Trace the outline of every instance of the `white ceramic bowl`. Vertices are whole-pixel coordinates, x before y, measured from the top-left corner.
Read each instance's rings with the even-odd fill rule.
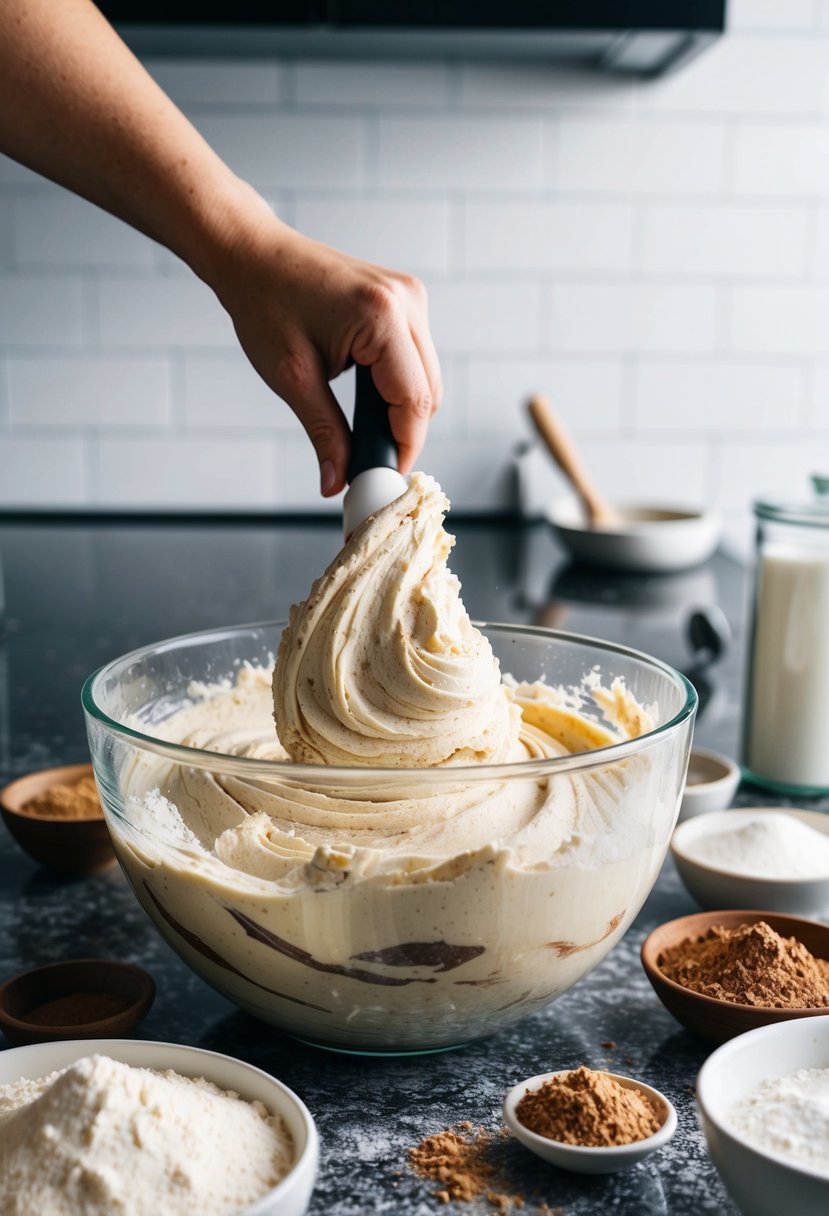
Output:
[[[829,1015],[816,1018],[784,1021],[744,1033],[715,1050],[702,1067],[697,1082],[697,1101],[710,1154],[732,1199],[746,1216],[782,1216],[789,1213],[799,1216],[825,1216],[829,1210],[829,1175],[822,1175],[775,1152],[749,1144],[742,1134],[729,1127],[729,1114],[734,1105],[756,1089],[763,1080],[782,1077],[800,1069],[829,1068]]]
[[[662,572],[675,571],[695,566],[710,557],[716,548],[721,534],[721,521],[717,511],[662,505],[613,504],[622,518],[622,526],[615,530],[591,528],[578,501],[571,497],[553,501],[547,508],[547,517],[563,545],[579,560],[595,565],[623,570]]]
[[[612,1073],[607,1074],[624,1087],[641,1091],[650,1101],[662,1122],[657,1132],[643,1140],[626,1145],[607,1147],[586,1147],[558,1142],[531,1131],[516,1116],[516,1107],[527,1091],[536,1091],[547,1081],[570,1070],[561,1070],[531,1077],[513,1087],[506,1096],[503,1107],[504,1121],[511,1132],[520,1142],[543,1159],[559,1167],[580,1173],[597,1174],[611,1173],[633,1165],[669,1142],[676,1130],[677,1118],[675,1109],[668,1099],[658,1091],[632,1078]]]
[[[25,1078],[35,1079],[66,1067],[85,1056],[98,1053],[134,1067],[174,1070],[183,1076],[204,1078],[223,1089],[234,1091],[248,1101],[261,1101],[268,1111],[282,1117],[294,1141],[296,1160],[291,1170],[283,1180],[253,1204],[245,1208],[237,1216],[304,1216],[313,1190],[318,1158],[318,1138],[313,1118],[301,1100],[286,1086],[260,1069],[223,1054],[165,1042],[98,1039],[94,1040],[70,1040],[25,1046],[0,1052],[0,1086]]]
[[[693,843],[709,833],[737,827],[768,812],[790,816],[829,837],[829,816],[822,813],[781,808],[760,807],[731,809],[698,816],[680,824],[674,832],[671,843],[671,851],[676,867],[687,890],[704,910],[747,908],[817,917],[829,907],[829,878],[804,878],[784,880],[738,874],[693,858]]]
[[[740,783],[741,773],[738,765],[728,757],[711,750],[695,748],[691,752],[685,786],[680,807],[679,823],[694,816],[724,809],[729,806]]]

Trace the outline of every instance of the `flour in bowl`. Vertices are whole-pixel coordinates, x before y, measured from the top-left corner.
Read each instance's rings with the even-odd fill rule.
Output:
[[[96,1216],[230,1216],[261,1197],[287,1174],[295,1154],[290,1134],[279,1116],[271,1116],[261,1103],[249,1102],[206,1081],[131,1066],[95,1054],[40,1079],[24,1079],[0,1087],[0,1211],[3,1215]]]

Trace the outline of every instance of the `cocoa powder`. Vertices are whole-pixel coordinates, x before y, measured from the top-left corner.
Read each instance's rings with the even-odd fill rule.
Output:
[[[130,1003],[127,999],[115,994],[95,992],[77,992],[39,1003],[26,1013],[25,1020],[31,1024],[50,1027],[74,1026],[101,1021],[123,1013]]]
[[[21,808],[21,813],[35,817],[68,819],[72,820],[98,818],[102,817],[103,813],[94,777],[89,773],[72,782],[58,783],[49,787],[42,793],[28,800]]]
[[[551,1077],[535,1090],[528,1090],[516,1105],[516,1115],[522,1124],[537,1134],[562,1143],[587,1147],[606,1147],[630,1144],[649,1137],[659,1129],[660,1121],[648,1098],[639,1090],[625,1087],[607,1073],[580,1067],[572,1071]]]
[[[656,964],[667,978],[695,992],[736,1004],[789,1009],[829,1007],[829,961],[815,958],[795,937],[784,938],[763,921],[730,929],[723,926],[712,926],[703,936],[689,938],[659,954]]]

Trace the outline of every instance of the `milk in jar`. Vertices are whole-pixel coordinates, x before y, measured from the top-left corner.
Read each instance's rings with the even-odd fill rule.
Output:
[[[794,793],[829,791],[829,511],[824,507],[793,509],[757,502],[757,560],[745,703],[743,758],[749,776],[765,785]]]

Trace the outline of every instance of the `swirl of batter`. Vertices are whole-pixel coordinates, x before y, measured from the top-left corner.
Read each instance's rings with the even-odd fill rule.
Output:
[[[303,602],[294,606],[281,641],[273,679],[274,713],[280,742],[292,760],[304,763],[419,768],[450,764],[489,763],[523,758],[519,743],[520,711],[501,682],[499,665],[485,637],[471,623],[460,598],[460,584],[445,563],[454,541],[442,528],[448,501],[433,478],[414,472],[407,492],[361,525]]]

